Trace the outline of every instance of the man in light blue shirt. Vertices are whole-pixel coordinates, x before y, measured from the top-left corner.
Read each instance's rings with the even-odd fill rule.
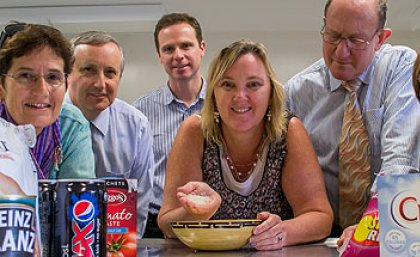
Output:
[[[201,28],[197,20],[193,17],[184,13],[172,13],[163,16],[158,22],[155,27],[154,37],[156,49],[160,60],[169,78],[168,82],[160,88],[136,100],[133,105],[147,116],[151,124],[154,142],[153,147],[156,165],[154,173],[154,197],[150,204],[149,217],[145,237],[159,238],[164,236],[157,226],[157,216],[162,203],[163,189],[165,181],[166,163],[169,152],[179,126],[184,119],[200,110],[203,104],[206,85],[201,75],[200,68],[202,59],[205,53],[205,43],[202,38]]]
[[[362,111],[363,122],[368,132],[370,151],[371,182],[379,174],[407,173],[419,171],[420,148],[418,143],[420,127],[420,105],[415,97],[411,78],[412,68],[416,53],[410,48],[385,44],[386,39],[391,35],[391,30],[384,28],[387,7],[385,1],[332,0],[327,2],[324,14],[324,25],[321,31],[323,42],[323,50],[324,58],[319,60],[289,80],[285,86],[289,109],[302,120],[311,138],[324,174],[329,198],[335,214],[335,224],[331,236],[340,236],[342,228],[338,225],[339,171],[339,144],[345,103],[349,96],[341,83],[360,79],[362,83],[357,93]]]
[[[147,220],[149,202],[153,194],[152,188],[154,159],[152,147],[153,143],[150,126],[146,117],[138,110],[123,101],[116,98],[118,88],[124,65],[123,52],[117,40],[106,32],[90,31],[75,36],[72,40],[75,60],[73,70],[68,79],[69,86],[65,101],[77,106],[91,123],[92,140],[93,150],[95,157],[97,177],[111,177],[132,178],[138,180],[138,199],[137,203],[138,227],[138,236],[142,237]]]

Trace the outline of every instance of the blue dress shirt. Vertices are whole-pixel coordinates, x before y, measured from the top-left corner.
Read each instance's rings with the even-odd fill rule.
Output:
[[[393,174],[419,171],[420,146],[419,142],[420,122],[420,105],[414,94],[411,77],[413,63],[417,54],[410,48],[385,44],[375,54],[371,63],[359,77],[363,84],[358,91],[358,98],[361,105],[364,123],[368,131],[371,154],[371,173],[373,182],[378,174]],[[338,217],[338,175],[339,171],[338,156],[338,151],[344,108],[348,95],[341,85],[342,81],[335,79],[326,66],[324,60],[320,59],[316,62],[289,80],[284,86],[289,108],[295,115],[301,119],[308,132],[313,144],[323,171],[330,201],[336,217]],[[375,182],[372,189],[375,190]]]
[[[190,106],[186,106],[183,102],[175,97],[172,93],[168,84],[166,84],[160,88],[136,100],[133,105],[147,116],[150,122],[153,133],[153,148],[155,160],[154,183],[153,185],[154,197],[150,204],[150,212],[157,215],[162,203],[163,190],[165,181],[166,163],[174,138],[181,123],[189,116],[201,110],[204,100],[206,88],[206,83],[202,78],[202,88],[197,98]]]

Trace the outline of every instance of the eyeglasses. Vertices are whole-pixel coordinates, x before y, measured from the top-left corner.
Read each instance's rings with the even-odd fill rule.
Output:
[[[377,29],[370,39],[367,41],[363,39],[355,37],[344,37],[339,34],[329,32],[325,31],[325,24],[321,29],[320,33],[322,36],[324,42],[330,44],[337,45],[343,40],[347,41],[346,42],[347,47],[350,49],[358,50],[362,50],[366,49],[375,36],[380,30],[381,29]]]
[[[14,24],[9,24],[4,27],[1,32],[0,37],[0,48],[4,46],[3,45],[6,39],[14,35],[16,32],[21,31],[24,29],[27,24],[25,23],[12,23]]]
[[[27,87],[31,87],[35,85],[42,75],[42,77],[47,84],[53,89],[56,89],[60,87],[64,84],[67,77],[67,74],[60,72],[49,72],[45,74],[41,75],[33,73],[34,72],[24,71],[20,71],[13,74],[2,74],[2,76],[8,77],[12,79],[19,84]]]

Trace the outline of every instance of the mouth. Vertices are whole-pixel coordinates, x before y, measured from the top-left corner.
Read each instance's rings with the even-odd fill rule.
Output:
[[[252,107],[244,108],[233,108],[232,106],[231,110],[236,113],[244,113],[248,112],[252,110]]]
[[[51,108],[51,104],[39,103],[27,103],[24,105],[31,108],[40,109]]]
[[[104,97],[107,95],[103,93],[90,93],[88,94],[94,97]]]
[[[189,66],[190,65],[186,64],[184,65],[174,65],[173,68],[176,69],[183,69]]]
[[[334,59],[334,61],[340,65],[348,65],[352,63],[349,61],[344,60]]]

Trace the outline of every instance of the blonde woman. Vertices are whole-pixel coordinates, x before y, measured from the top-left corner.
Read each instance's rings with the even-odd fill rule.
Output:
[[[221,51],[210,66],[206,98],[201,114],[189,117],[181,126],[172,147],[168,161],[163,203],[158,219],[160,227],[167,237],[175,237],[169,224],[173,220],[235,219],[256,218],[264,221],[254,229],[250,242],[258,250],[271,250],[280,249],[285,246],[305,243],[322,239],[329,235],[333,216],[326,194],[325,186],[319,165],[307,134],[301,122],[285,111],[282,88],[276,79],[264,46],[250,41],[242,40],[233,43]],[[205,196],[204,201],[196,202],[191,195]]]

